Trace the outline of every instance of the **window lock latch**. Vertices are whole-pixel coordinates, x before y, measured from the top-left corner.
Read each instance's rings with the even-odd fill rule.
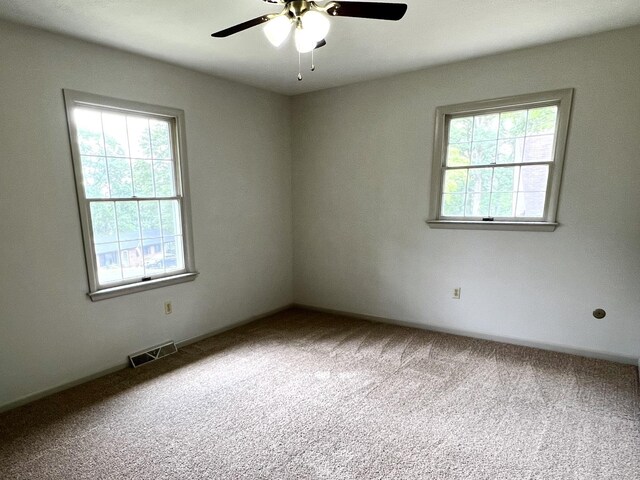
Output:
[[[483,216],[482,221],[494,221],[494,218],[492,217],[484,217]]]

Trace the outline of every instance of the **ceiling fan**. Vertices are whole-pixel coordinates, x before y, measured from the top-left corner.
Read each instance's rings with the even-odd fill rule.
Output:
[[[264,32],[271,44],[278,48],[289,37],[291,30],[295,27],[295,45],[299,54],[311,52],[327,44],[325,39],[330,27],[329,16],[353,17],[397,21],[404,17],[408,5],[401,3],[390,3],[347,1],[331,1],[323,5],[318,5],[315,1],[301,0],[262,0],[267,3],[284,5],[283,10],[279,13],[266,14],[214,33],[212,37],[221,38],[229,36],[265,23]],[[302,80],[300,72],[297,79]],[[312,62],[312,71],[316,69]]]

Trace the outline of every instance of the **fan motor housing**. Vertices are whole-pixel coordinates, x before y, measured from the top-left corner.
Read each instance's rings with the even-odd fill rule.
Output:
[[[289,2],[288,1],[286,7],[288,10],[289,15],[295,18],[299,17],[312,8],[312,6],[316,6],[313,3],[306,0],[293,0]]]

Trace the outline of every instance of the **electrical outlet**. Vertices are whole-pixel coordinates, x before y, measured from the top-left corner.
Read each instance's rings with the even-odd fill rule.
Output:
[[[455,299],[460,299],[461,297],[461,289],[459,286],[458,288],[454,288],[452,298]]]
[[[164,311],[166,315],[172,314],[172,304],[170,301],[166,301],[164,304]]]

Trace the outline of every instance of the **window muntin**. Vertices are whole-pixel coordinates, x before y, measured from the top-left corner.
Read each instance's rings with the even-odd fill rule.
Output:
[[[65,90],[70,133],[89,275],[90,295],[95,299],[156,287],[166,283],[176,283],[176,279],[187,280],[194,271],[184,172],[186,167],[186,154],[184,150],[183,113],[177,110],[132,103]],[[136,288],[127,290],[128,285]]]
[[[564,90],[439,108],[437,113],[436,142],[434,153],[432,205],[430,224],[449,222],[466,223],[488,222],[503,223],[554,223],[572,91]]]

